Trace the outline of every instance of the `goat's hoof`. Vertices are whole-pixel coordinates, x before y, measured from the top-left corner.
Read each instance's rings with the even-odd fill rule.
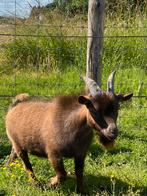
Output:
[[[41,182],[37,181],[35,186],[39,188],[40,189],[44,190],[45,189],[43,184]]]
[[[29,177],[29,181],[30,185],[31,185],[40,189],[44,190],[44,188],[43,184],[36,179],[30,178]]]
[[[55,176],[51,178],[50,179],[50,180],[48,184],[48,187],[53,188],[57,186],[60,182],[59,178],[57,177],[59,176]]]

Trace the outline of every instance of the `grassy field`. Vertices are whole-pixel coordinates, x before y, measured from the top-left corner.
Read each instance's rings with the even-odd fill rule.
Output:
[[[113,39],[104,39],[104,47],[102,88],[106,90],[106,83],[109,73],[115,69],[117,70],[116,80],[115,85],[116,93],[120,92],[125,93],[133,92],[134,96],[132,100],[127,103],[122,104],[118,121],[118,125],[120,132],[114,149],[109,152],[104,150],[100,144],[96,135],[94,138],[85,162],[85,186],[89,195],[110,195],[147,196],[147,155],[146,151],[147,139],[147,126],[146,128],[147,116],[146,112],[147,104],[147,88],[147,65],[146,38],[121,38],[113,37]],[[49,41],[44,38],[40,38],[39,43],[39,49],[41,57],[39,59],[40,69],[35,67],[28,51],[36,51],[36,42],[32,42],[27,38],[23,38],[17,42],[15,40],[2,37],[1,39],[2,45],[10,45],[10,49],[1,49],[0,58],[0,139],[0,195],[20,196],[37,195],[76,195],[75,190],[75,178],[69,178],[55,189],[41,190],[33,186],[29,180],[24,170],[20,158],[6,169],[4,164],[10,152],[11,147],[6,136],[4,122],[6,113],[14,95],[24,92],[28,92],[32,95],[44,96],[51,97],[60,94],[73,94],[83,91],[84,85],[80,78],[80,74],[85,74],[86,38],[64,39],[66,40],[53,39]],[[107,19],[105,33],[106,36],[140,36],[146,35],[146,29],[137,27],[146,25],[146,18],[138,18],[135,20],[126,21],[120,20],[111,21]],[[44,185],[54,174],[53,169],[47,159],[38,158],[34,156],[29,156],[37,177]],[[78,35],[85,35],[87,28],[81,31],[69,29],[63,28],[61,33],[66,35],[72,33]],[[74,172],[74,164],[72,159],[65,159],[65,165],[68,172]],[[21,26],[18,29],[18,33],[22,33],[34,32],[33,28]],[[69,26],[74,24],[79,25],[81,20],[76,18],[67,22]],[[51,67],[46,67],[47,59],[42,63],[42,59],[50,55]],[[53,33],[58,29],[53,29],[53,31],[46,27],[41,33]],[[18,67],[11,67],[17,61]],[[37,57],[32,52],[33,60]],[[52,54],[45,52],[51,49]],[[57,53],[59,47],[62,51]],[[13,58],[14,54],[17,56],[19,58]],[[7,32],[12,32],[9,27]],[[124,28],[127,25],[132,28]],[[87,24],[84,20],[82,24]],[[116,24],[118,28],[114,28]]]
[[[95,138],[86,159],[85,168],[85,180],[86,188],[91,195],[147,195],[147,171],[146,167],[147,161],[146,147],[147,141],[146,123],[147,119],[146,112],[146,98],[139,99],[134,97],[130,102],[123,105],[122,103],[120,114],[118,121],[120,132],[118,139],[117,138],[115,149],[110,152],[106,152],[100,145],[96,137]],[[23,168],[21,161],[18,160],[7,169],[4,165],[5,160],[10,151],[10,145],[6,137],[5,131],[4,120],[7,109],[11,101],[11,98],[1,98],[0,103],[0,157],[0,190],[6,192],[6,195],[75,195],[74,191],[75,189],[75,179],[73,178],[68,179],[57,188],[43,191],[32,186]],[[37,74],[31,72],[31,79],[29,74],[23,72],[23,76],[19,73],[17,76],[17,83],[15,91],[16,93],[24,92],[28,92],[33,95],[38,93],[40,95],[46,96],[65,93],[67,94],[79,92],[84,88],[84,84],[80,80],[76,70],[73,69],[67,72],[61,73],[40,74],[39,89],[36,85]],[[116,79],[116,92],[124,91],[129,92],[133,91],[137,96],[137,89],[133,88],[138,85],[138,79],[141,77],[145,78],[144,72],[139,72],[139,70],[133,70],[127,69],[122,72],[118,71]],[[30,156],[32,165],[39,180],[43,183],[47,182],[49,178],[54,175],[54,172],[47,160],[35,157],[36,156]],[[126,77],[124,80],[124,84],[121,89],[117,86],[123,78],[124,74],[130,76],[130,70],[132,78],[136,78],[131,86]],[[15,92],[13,86],[5,86],[0,88],[2,94],[6,93],[11,95]],[[72,160],[65,160],[65,163],[67,171],[74,172],[74,165]],[[0,81],[9,81],[11,85],[14,79],[13,75],[8,77],[4,76]],[[74,87],[73,86],[73,81],[76,81]],[[145,91],[141,92],[143,96]]]

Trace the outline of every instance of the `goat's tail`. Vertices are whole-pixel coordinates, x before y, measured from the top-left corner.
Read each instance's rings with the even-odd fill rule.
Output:
[[[17,105],[19,103],[24,102],[22,101],[27,101],[29,98],[30,97],[29,94],[25,93],[23,93],[18,95],[13,99],[11,107],[13,107]]]

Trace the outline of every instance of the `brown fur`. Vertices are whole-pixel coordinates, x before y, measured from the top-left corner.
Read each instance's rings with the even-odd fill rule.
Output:
[[[79,99],[78,96],[59,96],[51,101],[43,101],[31,100],[28,95],[29,94],[18,95],[13,103],[11,108],[8,112],[6,118],[6,128],[8,137],[12,144],[12,149],[11,159],[16,154],[21,157],[27,170],[33,179],[35,179],[34,173],[28,158],[28,153],[30,153],[39,156],[48,157],[52,164],[56,172],[56,177],[51,180],[51,185],[55,185],[66,177],[66,172],[63,163],[63,157],[74,157],[75,163],[75,172],[77,179],[77,192],[83,193],[83,173],[85,157],[92,140],[93,133],[92,128],[95,128],[99,134],[101,143],[107,147],[112,146],[117,135],[116,121],[118,109],[118,101],[115,95],[104,93],[102,93],[94,98],[87,96],[81,96]],[[104,120],[96,122],[94,117],[90,115],[96,110]],[[100,123],[100,126],[97,124]]]

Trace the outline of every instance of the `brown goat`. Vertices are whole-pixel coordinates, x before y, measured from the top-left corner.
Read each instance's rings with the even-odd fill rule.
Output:
[[[95,82],[88,78],[84,79],[91,94],[83,96],[58,96],[51,101],[35,100],[31,99],[27,94],[21,94],[17,96],[6,116],[6,128],[8,137],[12,144],[12,151],[10,156],[10,160],[13,160],[16,155],[21,157],[26,169],[34,180],[35,178],[34,173],[28,157],[28,153],[43,157],[47,157],[50,161],[57,175],[50,180],[50,185],[56,185],[67,176],[63,162],[63,157],[73,157],[75,162],[75,171],[77,182],[77,193],[84,193],[83,178],[84,160],[92,140],[93,134],[93,129],[95,129],[99,135],[100,141],[106,148],[112,146],[118,134],[118,130],[116,125],[117,115],[118,117],[119,102],[124,100],[125,101],[131,98],[133,94],[123,95],[122,94],[116,95],[114,91],[113,83],[115,72],[114,72],[109,76],[107,92],[103,92]]]

